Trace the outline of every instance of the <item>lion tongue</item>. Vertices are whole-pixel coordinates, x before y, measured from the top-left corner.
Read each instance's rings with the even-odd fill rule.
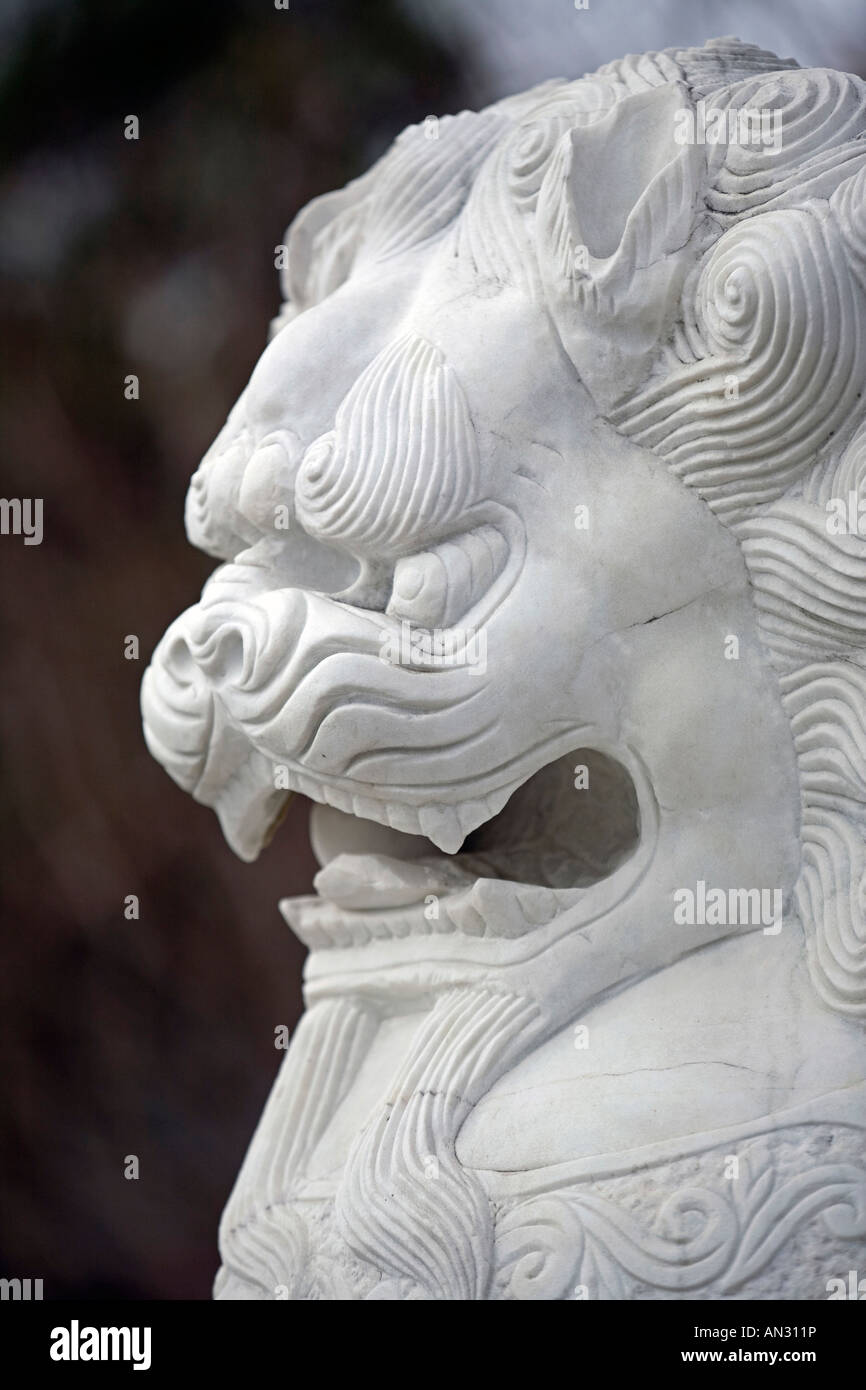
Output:
[[[423,901],[429,895],[440,895],[474,882],[473,876],[443,858],[425,862],[409,862],[374,853],[361,854],[341,853],[327,863],[314,878],[314,886],[319,896],[342,908],[358,910],[400,907]]]

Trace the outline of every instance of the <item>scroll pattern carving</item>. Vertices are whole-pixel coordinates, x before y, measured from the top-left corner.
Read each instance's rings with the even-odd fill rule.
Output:
[[[507,1299],[625,1298],[633,1280],[670,1295],[688,1298],[708,1291],[725,1298],[746,1287],[775,1258],[798,1229],[818,1221],[833,1235],[847,1240],[866,1238],[866,1168],[848,1163],[821,1163],[793,1176],[780,1178],[765,1142],[757,1142],[742,1156],[739,1176],[723,1186],[683,1186],[661,1202],[654,1225],[649,1228],[621,1206],[589,1190],[574,1189],[519,1202],[500,1215],[496,1228],[496,1297]]]

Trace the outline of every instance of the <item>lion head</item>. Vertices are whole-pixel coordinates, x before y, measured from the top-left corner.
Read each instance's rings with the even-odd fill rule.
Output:
[[[179,783],[217,811],[231,846],[246,859],[259,853],[293,788],[334,809],[318,838],[350,817],[397,831],[346,842],[400,862],[390,896],[404,904],[439,893],[456,932],[514,938],[587,914],[587,894],[616,898],[610,883],[663,864],[661,894],[697,875],[781,886],[806,923],[813,979],[826,1002],[853,1014],[866,1012],[862,834],[866,788],[866,549],[860,535],[828,527],[828,506],[864,488],[863,337],[866,252],[863,82],[830,70],[803,70],[735,40],[626,59],[581,80],[553,82],[484,110],[409,128],[365,176],[307,206],[288,232],[283,308],[249,384],[191,482],[186,513],[190,540],[225,563],[159,645],[142,687],[148,746]],[[731,140],[734,121],[721,120],[717,139],[682,138],[682,116],[702,104],[719,113],[772,112],[780,142]],[[366,907],[365,888],[339,853],[330,896],[352,910]]]

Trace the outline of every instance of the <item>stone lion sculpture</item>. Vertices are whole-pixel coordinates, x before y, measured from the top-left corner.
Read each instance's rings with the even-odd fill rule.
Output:
[[[857,523],[866,493],[866,88],[856,76],[798,65],[730,38],[703,47],[628,57],[578,81],[554,81],[486,109],[409,128],[365,176],[304,208],[288,231],[283,308],[250,382],[190,484],[186,518],[189,540],[224,563],[158,645],[141,693],[147,745],[179,784],[217,812],[229,844],[244,860],[257,857],[292,790],[311,796],[317,894],[280,905],[308,949],[304,1012],[224,1214],[217,1297],[358,1299],[833,1298],[866,1257],[866,860],[866,542]]]

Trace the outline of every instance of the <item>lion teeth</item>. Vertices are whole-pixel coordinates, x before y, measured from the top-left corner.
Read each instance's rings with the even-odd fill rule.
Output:
[[[319,871],[314,880],[314,886],[321,897],[339,906],[355,909],[376,909],[406,906],[422,901],[425,896],[440,891],[441,878],[433,868],[395,860],[379,854],[348,854],[339,854]]]
[[[529,887],[518,887],[516,891],[517,900],[528,923],[533,926],[546,925],[561,910],[562,904],[553,889],[542,886],[531,886]]]
[[[472,904],[467,893],[454,900],[443,903],[442,909],[455,930],[459,931],[474,937],[481,937],[485,935],[486,923],[484,917]]]
[[[418,864],[405,861],[387,861],[382,856],[344,856],[330,862],[316,877],[316,886],[323,896],[286,899],[278,904],[285,920],[310,950],[366,945],[372,939],[378,940],[454,933],[487,941],[516,939],[542,927],[576,904],[585,890],[558,891],[541,886],[515,884],[504,880],[486,879],[469,880],[455,865]],[[394,906],[383,904],[383,892],[393,893]],[[398,904],[400,882],[405,885],[406,899]]]
[[[461,803],[456,809],[463,838],[477,829],[489,819],[493,813],[490,808],[490,802],[486,799],[480,799]]]
[[[356,794],[352,799],[352,813],[359,818],[371,820],[380,821],[381,811],[381,803],[370,797],[364,797]]]
[[[499,937],[513,938],[525,934],[530,925],[522,911],[513,884],[491,879],[479,879],[471,890],[470,903],[484,918],[489,934]]]
[[[458,815],[453,808],[429,805],[421,808],[418,814],[418,820],[423,834],[445,853],[456,853],[460,848],[465,837]]]

